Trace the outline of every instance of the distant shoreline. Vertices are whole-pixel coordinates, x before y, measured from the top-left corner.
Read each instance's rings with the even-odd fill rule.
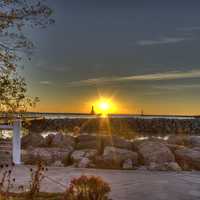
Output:
[[[102,116],[101,114],[92,115],[88,113],[65,113],[57,112],[59,113],[53,112],[25,112],[23,113],[15,113],[13,114],[20,117],[21,116],[22,116],[26,118],[50,118],[54,119],[59,118],[98,118]],[[200,115],[165,115],[147,114],[148,115],[142,114],[144,115],[138,114],[109,114],[108,117],[111,118],[136,118],[145,119],[149,119],[153,118],[154,119],[158,118],[171,119],[196,119],[200,118]],[[0,113],[0,118],[3,118],[10,114],[11,113]]]

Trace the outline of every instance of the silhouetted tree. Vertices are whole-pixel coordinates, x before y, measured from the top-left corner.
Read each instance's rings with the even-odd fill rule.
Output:
[[[27,86],[24,78],[19,75],[17,69],[21,60],[25,57],[30,58],[32,50],[34,46],[32,42],[28,39],[24,33],[27,26],[33,28],[37,27],[44,28],[48,25],[54,23],[54,21],[51,17],[52,9],[46,5],[45,1],[41,0],[0,0],[0,112],[8,111],[13,112],[19,111],[26,110],[27,107],[32,106],[38,101],[38,98],[32,98],[27,96]]]

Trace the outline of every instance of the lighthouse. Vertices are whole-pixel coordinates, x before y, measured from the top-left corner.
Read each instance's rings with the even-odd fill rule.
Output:
[[[91,113],[89,114],[94,115],[95,115],[94,105],[93,107],[92,105]]]

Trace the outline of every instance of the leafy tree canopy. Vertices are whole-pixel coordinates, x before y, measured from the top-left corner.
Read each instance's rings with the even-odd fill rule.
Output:
[[[30,106],[34,106],[38,99],[39,98],[32,98],[27,96],[27,86],[24,78],[19,75],[17,71],[17,68],[21,60],[25,57],[30,58],[30,53],[34,46],[32,42],[26,36],[23,31],[26,26],[33,28],[39,27],[40,28],[44,28],[50,24],[54,23],[54,21],[51,17],[52,13],[52,9],[48,6],[44,0],[0,0],[0,112],[17,112],[24,111]]]

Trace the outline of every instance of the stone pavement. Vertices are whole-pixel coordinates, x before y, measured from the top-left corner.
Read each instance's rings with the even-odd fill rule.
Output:
[[[108,170],[84,169],[71,168],[71,167],[62,168],[50,167],[46,175],[57,182],[61,183],[61,185],[55,183],[50,180],[45,179],[42,185],[42,191],[51,192],[62,192],[66,189],[63,186],[67,185],[72,178],[82,175],[93,175],[100,176],[111,185],[112,190],[111,195],[112,200],[200,200],[200,172],[155,172],[139,170],[134,171]],[[30,179],[29,174],[29,170],[27,166],[17,166],[13,172],[16,179],[17,186],[22,185],[28,185]]]

